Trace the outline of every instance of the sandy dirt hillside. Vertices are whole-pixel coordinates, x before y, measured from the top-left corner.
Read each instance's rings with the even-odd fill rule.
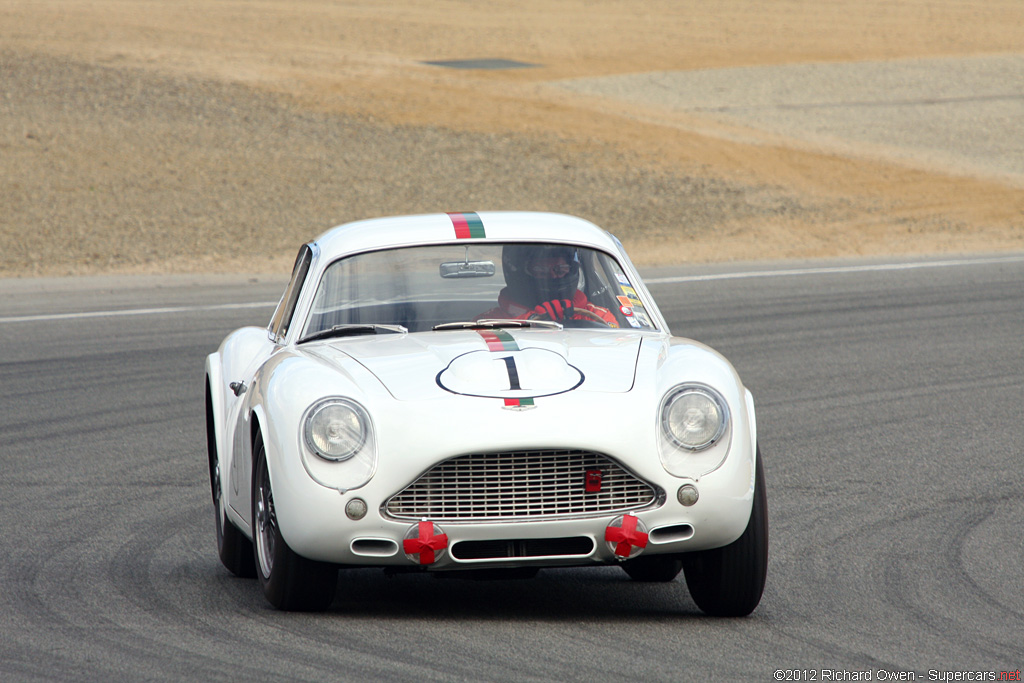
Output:
[[[504,209],[554,210],[584,216],[618,234],[639,263],[1024,250],[1024,183],[902,156],[849,153],[780,134],[756,134],[740,123],[702,114],[700,102],[683,112],[662,107],[649,88],[680,80],[654,80],[643,97],[603,97],[600,79],[642,74],[926,59],[941,66],[951,59],[1019,55],[1024,8],[1019,0],[728,0],[690,4],[669,0],[394,0],[388,3],[333,0],[0,0],[0,277],[110,272],[282,271],[300,243],[345,220],[396,213]],[[1000,106],[1020,106],[1020,73],[1009,73],[1008,90],[982,95]],[[510,60],[522,68],[446,68],[430,61]],[[940,67],[926,76],[943,85],[942,103],[967,100],[947,91],[954,79]],[[1024,131],[1015,116],[1005,116],[1007,145],[1020,147]],[[886,109],[873,106],[873,126]]]

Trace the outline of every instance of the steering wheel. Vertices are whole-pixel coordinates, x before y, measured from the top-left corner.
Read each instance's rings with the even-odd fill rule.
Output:
[[[587,321],[599,323],[603,326],[610,326],[606,320],[596,313],[588,309],[576,307],[572,307],[572,315],[580,314]],[[551,319],[550,315],[546,313],[538,313],[532,310],[526,319]],[[571,318],[571,315],[566,315],[565,318]]]

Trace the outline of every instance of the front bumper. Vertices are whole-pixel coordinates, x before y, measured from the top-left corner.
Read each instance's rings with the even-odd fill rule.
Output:
[[[372,483],[361,489],[342,494],[307,481],[301,500],[281,497],[275,484],[279,522],[284,538],[295,552],[310,559],[352,566],[419,566],[438,571],[491,567],[566,566],[615,563],[623,559],[607,541],[609,524],[621,523],[623,513],[542,519],[461,522],[428,520],[446,539],[443,551],[429,563],[407,555],[404,540],[414,534],[419,522],[392,519],[381,509],[394,490],[382,490]],[[654,483],[663,492],[651,506],[630,512],[647,532],[647,542],[642,554],[682,553],[723,546],[740,537],[748,522],[752,498],[752,464],[747,460],[693,482],[667,476]],[[700,497],[692,506],[683,506],[675,495],[682,484],[696,485]],[[367,503],[368,513],[360,520],[351,520],[345,513],[346,504],[355,497]]]
[[[642,554],[675,554],[725,546],[738,538],[747,527],[753,498],[755,461],[753,411],[740,394],[732,397],[733,424],[728,452],[718,467],[693,479],[669,474],[659,459],[651,405],[625,396],[614,402],[605,394],[576,392],[572,395],[548,397],[538,409],[512,413],[484,399],[463,398],[418,404],[415,410],[387,411],[368,406],[375,419],[379,451],[375,475],[363,486],[343,492],[316,483],[294,451],[298,425],[288,426],[267,450],[279,525],[284,539],[295,552],[310,559],[355,566],[416,566],[403,550],[404,537],[422,520],[394,519],[382,510],[388,500],[436,464],[461,454],[563,448],[602,453],[660,492],[653,503],[630,511],[648,531],[648,542]],[[448,550],[426,567],[434,571],[489,567],[561,566],[616,563],[620,559],[605,540],[608,527],[624,513],[618,511],[572,517],[469,521],[432,520],[447,538]],[[347,502],[356,497],[365,501],[368,512],[362,519],[352,520],[344,513]],[[676,498],[680,486],[695,485],[700,498],[687,507]],[[566,421],[565,415],[588,415],[588,421]],[[478,544],[473,552],[460,552],[468,542]],[[656,390],[644,389],[646,395],[657,395]]]

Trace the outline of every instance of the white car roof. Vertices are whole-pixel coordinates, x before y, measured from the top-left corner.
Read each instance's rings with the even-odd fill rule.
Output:
[[[338,226],[320,235],[316,241],[322,260],[331,261],[345,255],[364,251],[403,246],[451,242],[461,239],[469,241],[547,241],[588,246],[616,254],[622,254],[621,247],[612,235],[587,220],[562,214],[539,212],[469,212],[465,213],[444,213],[380,218],[356,221]]]

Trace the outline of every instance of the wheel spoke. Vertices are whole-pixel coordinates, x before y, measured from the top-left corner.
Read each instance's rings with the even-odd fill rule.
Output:
[[[215,461],[214,468],[214,496],[215,504],[219,505],[222,496],[221,489],[221,476],[219,463],[219,459]]]
[[[258,474],[258,494],[256,502],[257,546],[258,557],[264,576],[269,577],[273,569],[273,565],[277,527],[276,518],[274,511],[272,492],[270,486],[269,476],[263,463]]]

